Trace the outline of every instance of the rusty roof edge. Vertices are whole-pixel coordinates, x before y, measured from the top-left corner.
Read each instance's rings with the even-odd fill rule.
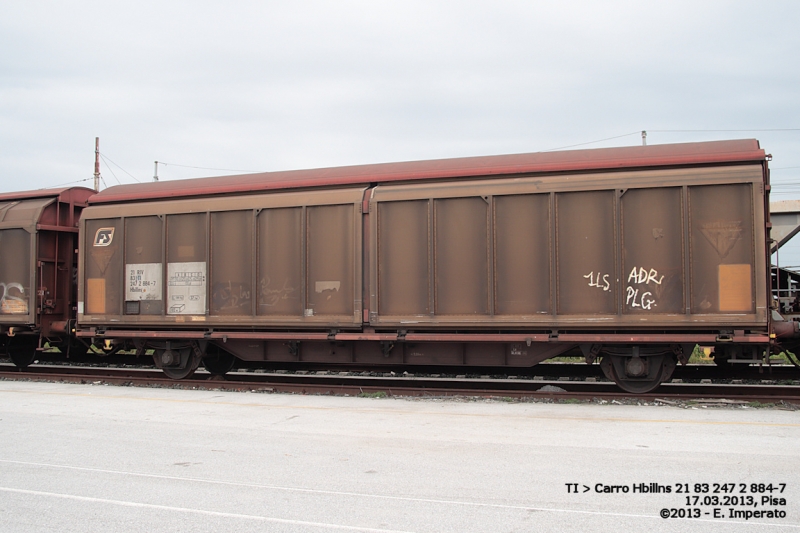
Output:
[[[377,182],[382,183],[435,179],[487,177],[584,171],[602,171],[670,166],[685,166],[720,163],[734,163],[765,161],[766,155],[755,139],[659,145],[487,156],[377,164],[270,172],[115,186],[93,196],[88,203],[97,204],[181,197],[205,196],[221,194],[244,194],[270,190],[354,186]]]
[[[61,197],[62,195],[71,194],[76,191],[85,191],[87,196],[97,194],[94,190],[83,187],[65,187],[63,188],[41,189],[37,190],[27,191],[0,193],[0,201],[10,201],[50,197]]]

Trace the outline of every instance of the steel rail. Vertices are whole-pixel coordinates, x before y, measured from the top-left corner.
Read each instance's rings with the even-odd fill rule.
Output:
[[[290,374],[240,372],[230,373],[223,378],[200,372],[190,379],[176,381],[165,377],[160,371],[123,368],[72,367],[39,367],[25,371],[14,370],[6,365],[0,365],[0,379],[58,382],[129,385],[192,389],[254,391],[311,394],[412,396],[433,397],[461,396],[515,398],[582,399],[638,399],[652,401],[664,399],[669,401],[707,399],[722,399],[769,403],[783,402],[800,405],[800,385],[750,384],[665,383],[654,392],[643,394],[631,394],[620,391],[612,381],[553,381],[522,379],[504,379],[342,375]]]
[[[319,371],[359,373],[366,372],[382,374],[392,373],[403,374],[457,376],[506,376],[529,377],[537,376],[556,379],[564,377],[575,378],[604,378],[599,364],[586,364],[582,362],[546,362],[530,367],[514,367],[500,366],[472,367],[440,365],[376,365],[345,363],[297,362],[275,362],[271,363],[238,361],[236,368],[251,371],[259,369],[272,373],[278,370],[293,372],[301,371],[306,373]],[[672,379],[689,380],[709,379],[714,380],[800,380],[800,368],[794,365],[782,364],[762,364],[758,365],[732,364],[721,365],[709,364],[691,364],[676,366]],[[84,365],[102,367],[116,366],[128,368],[154,368],[151,357],[134,358],[129,355],[83,356],[72,356],[67,359],[61,354],[40,353],[32,371],[44,365],[57,365],[61,368]],[[0,368],[15,369],[13,365],[0,363]]]

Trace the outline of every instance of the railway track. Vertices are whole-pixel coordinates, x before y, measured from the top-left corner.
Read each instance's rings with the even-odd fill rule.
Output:
[[[366,375],[347,372],[290,373],[254,372],[231,372],[223,378],[199,371],[190,379],[178,381],[167,378],[159,371],[151,369],[38,365],[22,372],[10,365],[0,364],[0,379],[140,386],[237,391],[376,396],[455,397],[453,396],[565,400],[625,400],[675,402],[701,399],[718,403],[783,403],[800,406],[800,380],[762,380],[758,382],[710,383],[666,383],[654,392],[634,395],[620,391],[613,382],[592,378],[581,380],[564,378],[553,380],[535,378],[445,377],[434,375]]]
[[[560,378],[581,379],[593,378],[606,379],[599,364],[588,365],[576,358],[575,362],[545,362],[529,367],[520,368],[491,366],[472,368],[430,365],[374,366],[345,363],[304,363],[282,362],[274,366],[266,366],[262,363],[237,361],[236,368],[249,372],[258,372],[265,370],[272,373],[293,372],[312,372],[387,373],[425,375],[437,374],[441,375],[496,376],[514,375],[526,378],[542,377],[555,380]],[[750,365],[689,364],[676,366],[671,380],[747,380],[751,381],[770,380],[800,380],[800,367],[788,364]],[[72,356],[68,360],[61,354],[44,352],[36,356],[37,364],[30,368],[35,369],[43,365],[56,365],[62,367],[69,365],[107,367],[132,367],[144,369],[156,369],[149,356],[137,359],[127,355],[98,356],[89,354]],[[11,368],[10,360],[0,354],[0,368],[7,362]]]

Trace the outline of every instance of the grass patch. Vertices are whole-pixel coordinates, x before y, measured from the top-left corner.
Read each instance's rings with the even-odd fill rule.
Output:
[[[780,352],[779,354],[770,356],[774,362],[786,364],[794,364],[794,361],[798,361],[797,355],[792,352]],[[774,361],[775,359],[779,359],[778,361]]]
[[[696,345],[689,359],[689,364],[715,364],[714,361],[713,354],[710,350],[707,355],[703,347]]]
[[[384,398],[388,397],[388,395],[385,391],[367,392],[363,392],[363,391],[359,393],[358,397],[367,398]]]

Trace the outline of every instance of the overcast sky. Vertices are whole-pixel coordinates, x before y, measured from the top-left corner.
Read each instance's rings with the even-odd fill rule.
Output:
[[[67,1],[49,2],[7,0],[0,3],[0,192],[58,186],[92,178],[95,137],[100,137],[104,185],[152,180],[154,159],[168,163],[158,169],[161,180],[224,174],[436,158],[541,151],[616,137],[587,147],[641,145],[641,130],[648,130],[648,144],[756,137],[773,157],[774,200],[800,197],[800,2],[689,1],[651,2],[478,2],[390,1],[284,2]]]

